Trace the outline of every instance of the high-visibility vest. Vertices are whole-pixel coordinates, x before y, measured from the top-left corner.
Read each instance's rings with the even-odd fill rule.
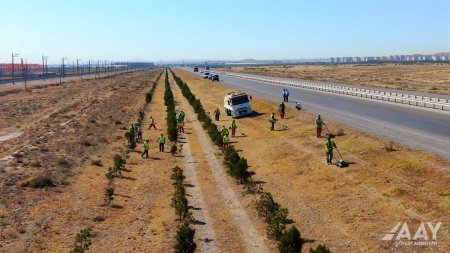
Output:
[[[227,128],[222,128],[222,131],[221,132],[223,136],[227,135],[229,132]]]
[[[269,120],[273,123],[277,122],[276,121],[275,116],[271,116],[271,120]]]
[[[233,121],[231,126],[233,130],[234,129],[237,129],[237,126],[235,121]]]
[[[228,143],[229,141],[229,137],[228,136],[224,136],[223,139],[223,143]]]
[[[154,118],[152,117],[150,117],[150,121],[152,125],[154,122]]]
[[[324,123],[322,119],[323,118],[317,118],[316,121],[316,125],[321,127]]]
[[[149,142],[145,141],[144,144],[144,150],[149,150]]]
[[[158,140],[159,143],[165,143],[165,137],[164,136],[160,136]]]
[[[334,141],[330,140],[326,142],[326,150],[329,154],[330,153],[333,151],[333,147],[336,147],[336,143],[335,145]]]

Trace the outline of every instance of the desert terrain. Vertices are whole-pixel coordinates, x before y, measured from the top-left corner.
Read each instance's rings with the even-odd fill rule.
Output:
[[[450,95],[450,64],[346,64],[330,65],[325,65],[264,66],[258,67],[231,67],[221,68],[221,70],[263,75],[319,81],[335,83],[386,88],[393,89],[414,91],[439,94]]]
[[[197,115],[168,70],[167,80],[173,93],[176,114],[185,111],[185,133],[179,134],[177,143],[167,140],[165,152],[158,152],[157,138],[168,131],[165,97],[166,70],[157,68],[105,78],[72,82],[61,85],[37,86],[28,91],[4,92],[0,98],[0,227],[0,252],[68,252],[73,249],[77,233],[84,229],[92,230],[91,244],[87,252],[173,252],[180,220],[171,205],[174,186],[171,176],[172,168],[179,166],[183,171],[186,190],[198,252],[277,252],[277,241],[267,237],[266,225],[254,208],[260,195],[246,193],[240,184],[227,174],[223,151],[210,140]],[[256,111],[255,116],[237,119],[237,136],[231,139],[231,144],[246,160],[258,186],[271,193],[280,206],[289,210],[289,217],[299,230],[304,241],[302,253],[323,243],[333,252],[409,252],[413,249],[419,252],[448,252],[450,239],[446,225],[450,222],[449,161],[437,156],[383,140],[325,119],[332,132],[339,133],[336,142],[342,154],[351,164],[345,170],[325,163],[324,138],[315,137],[314,116],[288,107],[286,118],[277,122],[275,131],[269,131],[269,114],[278,107],[275,103],[253,96],[252,107]],[[378,240],[398,221],[406,221],[416,228],[421,221],[443,222],[443,226],[438,234],[438,246],[398,248],[392,243]],[[220,84],[205,80],[179,69],[172,70],[188,85],[211,117],[216,108],[222,109],[223,95],[233,90]],[[135,149],[128,148],[125,133],[129,125],[137,120],[139,111],[143,111],[143,140],[150,140],[149,158],[141,157],[143,142],[139,140]],[[116,154],[127,161],[121,175],[111,182],[105,176]],[[232,118],[222,115],[216,126],[230,126]],[[105,201],[106,188],[112,185],[115,189],[110,202]],[[148,130],[150,116],[154,117],[157,129]],[[171,146],[176,146],[178,151],[171,154]],[[151,101],[145,101],[150,91]]]

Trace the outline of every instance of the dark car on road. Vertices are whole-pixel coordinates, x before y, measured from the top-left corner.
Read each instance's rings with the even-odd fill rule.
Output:
[[[212,81],[219,81],[219,75],[215,74],[211,75],[209,76],[211,76],[210,79]]]

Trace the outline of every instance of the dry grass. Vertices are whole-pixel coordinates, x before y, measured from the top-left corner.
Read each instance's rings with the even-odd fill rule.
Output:
[[[223,68],[227,70],[248,73],[311,80],[359,85],[417,91],[431,93],[450,95],[450,64],[416,64],[412,65],[380,64],[374,65],[317,65],[279,66],[249,67],[239,67]]]
[[[111,208],[101,206],[106,181],[104,168],[111,166],[113,154],[125,152],[122,126],[115,122],[133,122],[145,100],[145,94],[150,88],[144,81],[150,82],[156,78],[158,71],[146,71],[111,78],[66,84],[61,86],[51,86],[32,92],[13,93],[3,96],[0,105],[0,132],[23,131],[22,136],[0,143],[0,158],[16,153],[16,157],[9,162],[0,161],[4,173],[0,173],[2,219],[1,228],[8,232],[8,236],[2,243],[0,251],[11,252],[23,251],[56,252],[67,252],[71,249],[75,235],[81,228],[94,226],[95,237],[91,250],[95,252],[115,251],[120,252],[143,252],[148,249],[154,249],[158,252],[166,252],[170,250],[172,240],[166,230],[176,231],[172,222],[174,216],[170,207],[170,175],[163,170],[165,160],[161,157],[157,160],[142,160],[139,153],[129,153],[127,165],[131,172],[124,172],[125,177],[116,181],[113,204],[121,208]],[[50,174],[58,187],[39,189],[16,187],[21,183],[41,174]],[[167,227],[158,229],[160,236],[154,237],[150,231],[150,226],[155,226],[154,216],[166,220]],[[159,132],[144,133],[144,138],[156,139]],[[97,167],[98,163],[91,165],[91,157],[102,162],[105,167]],[[159,92],[160,101],[155,101],[163,106],[162,92]],[[162,123],[164,114],[160,113],[157,120]],[[139,142],[137,150],[143,145]],[[165,111],[162,107],[157,110]]]
[[[263,186],[270,191],[278,202],[289,209],[290,215],[299,226],[302,236],[317,241],[306,246],[306,250],[312,245],[323,242],[334,252],[376,252],[393,250],[402,251],[393,245],[376,240],[399,220],[423,221],[430,220],[439,220],[445,224],[450,222],[449,197],[438,195],[447,188],[450,183],[448,172],[450,161],[424,152],[412,150],[397,144],[398,152],[386,152],[383,148],[386,141],[355,130],[349,127],[328,122],[329,129],[345,129],[345,135],[336,137],[336,142],[344,158],[352,163],[349,168],[343,169],[326,165],[324,150],[325,139],[316,139],[314,129],[314,116],[288,108],[287,118],[281,122],[288,127],[287,131],[268,131],[270,112],[277,108],[276,104],[254,96],[252,107],[262,116],[238,119],[238,138],[232,139],[236,146],[249,161],[250,169],[256,172],[255,179],[264,182]],[[232,90],[227,87],[204,80],[182,71],[177,70],[177,75],[183,79],[202,102],[206,110],[212,113],[217,106],[222,106],[224,95]],[[447,252],[450,238],[444,232],[439,236],[442,248],[428,250],[428,252]],[[227,126],[232,123],[229,117],[223,116],[218,124]],[[275,128],[280,130],[280,124]]]

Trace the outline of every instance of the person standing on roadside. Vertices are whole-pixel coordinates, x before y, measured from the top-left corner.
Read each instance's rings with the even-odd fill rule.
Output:
[[[237,125],[235,120],[233,120],[231,126],[231,136],[234,137],[235,137],[236,133]]]
[[[271,116],[270,120],[271,124],[271,129],[269,130],[274,131],[274,127],[277,120],[275,117],[275,113],[272,113]]]
[[[155,121],[153,117],[154,116],[150,116],[150,125],[148,129],[150,130],[153,126],[156,131],[156,128]]]
[[[143,147],[144,149],[142,154],[141,157],[144,157],[145,154],[147,159],[148,157],[149,159],[148,151],[149,153],[149,149],[150,143],[149,145],[149,140],[146,140],[143,145]]]
[[[284,118],[285,114],[285,105],[283,101],[279,106],[278,111],[279,109],[280,115],[281,116],[279,117]]]
[[[219,121],[220,116],[220,112],[218,108],[217,107],[214,113],[215,119],[217,121]]]
[[[289,98],[289,93],[288,89],[285,89],[286,98],[285,102],[288,102]]]
[[[316,122],[316,132],[317,138],[320,138],[321,137],[322,127],[324,124],[324,122],[322,118],[321,119],[321,115],[318,115],[318,116],[315,122]]]
[[[164,137],[162,133],[158,139],[159,146],[159,150],[160,152],[164,152],[165,137]]]
[[[282,96],[283,94],[283,100],[285,103],[286,99],[286,89],[283,89]]]

